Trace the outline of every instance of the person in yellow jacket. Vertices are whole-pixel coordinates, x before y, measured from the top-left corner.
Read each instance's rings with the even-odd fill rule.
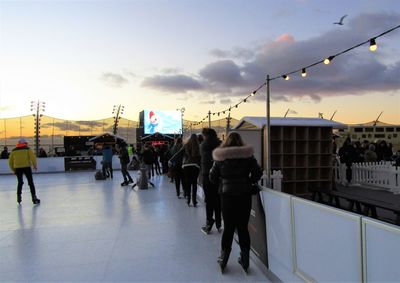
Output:
[[[32,199],[33,204],[39,204],[41,200],[37,198],[32,175],[32,166],[36,171],[37,165],[36,158],[32,150],[28,146],[28,144],[26,140],[22,138],[18,142],[16,146],[12,151],[9,157],[9,165],[10,169],[14,172],[17,177],[18,182],[17,189],[17,202],[20,204],[22,200],[21,196],[22,192],[23,180],[23,174],[27,178],[31,193]]]

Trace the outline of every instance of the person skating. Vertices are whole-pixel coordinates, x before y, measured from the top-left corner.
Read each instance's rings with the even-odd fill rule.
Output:
[[[32,171],[32,166],[36,171],[37,165],[36,157],[33,152],[28,146],[28,142],[23,138],[18,141],[16,147],[12,151],[9,157],[9,167],[14,173],[17,177],[18,184],[17,187],[17,202],[20,204],[22,200],[23,174],[26,178],[28,180],[28,184],[30,188],[31,196],[33,204],[40,204],[40,199],[37,198],[35,187],[33,180]]]
[[[201,169],[203,184],[202,183],[205,197],[206,211],[206,226],[201,227],[201,231],[206,234],[209,234],[215,222],[215,224],[217,229],[220,233],[221,227],[221,203],[220,197],[218,193],[218,187],[214,184],[210,182],[209,177],[209,172],[213,164],[212,152],[216,148],[221,144],[214,129],[208,128],[203,128],[202,133],[204,140],[200,145],[201,165]]]
[[[123,144],[118,145],[119,154],[118,157],[120,158],[121,170],[124,180],[125,181],[121,183],[121,186],[126,186],[129,184],[133,183],[133,180],[129,173],[128,169],[128,165],[130,162],[130,160],[127,148],[125,143],[121,143]]]
[[[184,145],[182,149],[184,152],[183,156],[182,165],[185,180],[184,184],[186,195],[187,205],[190,206],[191,200],[194,207],[198,206],[197,205],[197,179],[199,174],[200,168],[200,151],[198,139],[196,134],[192,134],[189,139]]]
[[[232,243],[235,229],[237,229],[241,252],[238,260],[243,269],[247,272],[249,266],[250,238],[248,228],[248,224],[250,215],[252,195],[250,190],[252,185],[258,182],[262,175],[262,170],[253,155],[255,150],[250,146],[244,144],[239,134],[232,132],[227,138],[224,144],[213,151],[213,158],[215,161],[210,171],[210,181],[215,184],[219,184],[219,192],[221,196],[221,202],[222,214],[224,222],[224,229],[221,241],[221,255],[217,260],[223,273],[227,264],[231,250]]]

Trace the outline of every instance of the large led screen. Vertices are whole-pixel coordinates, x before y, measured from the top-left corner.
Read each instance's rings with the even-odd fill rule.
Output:
[[[182,134],[182,129],[181,112],[177,111],[166,111],[148,110],[144,110],[144,134],[152,134],[156,133],[167,134]]]

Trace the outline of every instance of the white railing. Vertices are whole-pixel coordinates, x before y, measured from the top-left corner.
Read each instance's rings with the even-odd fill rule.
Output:
[[[393,193],[398,194],[400,193],[400,167],[393,166],[392,162],[385,161],[381,162],[355,163],[352,166],[352,177],[351,184],[358,184],[366,186],[370,186],[375,188],[387,190]],[[338,164],[334,166],[335,172],[335,178],[337,183],[343,184],[347,184],[346,175],[346,164]]]
[[[281,191],[282,189],[282,182],[283,176],[280,170],[273,170],[271,176],[271,182],[272,188],[270,189],[273,189],[277,191]],[[264,187],[266,183],[267,185],[268,177],[266,171],[263,171],[263,176],[261,177]]]

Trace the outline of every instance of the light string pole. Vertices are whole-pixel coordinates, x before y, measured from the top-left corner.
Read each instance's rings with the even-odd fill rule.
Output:
[[[37,100],[39,101],[31,101],[31,109],[34,113],[31,115],[35,118],[34,123],[35,144],[35,152],[36,156],[39,156],[40,137],[41,121],[41,117],[44,116],[40,113],[45,111],[45,102],[41,101]]]
[[[181,114],[181,136],[183,140],[184,128],[184,120],[183,120],[185,109],[186,111],[185,107],[180,107],[182,108],[177,108],[176,111],[179,111]]]
[[[266,147],[267,155],[264,162],[265,164],[265,169],[267,173],[267,184],[266,184],[268,188],[271,188],[271,147],[270,149],[271,144],[271,140],[270,136],[271,132],[270,121],[270,77],[271,76],[267,75],[266,84],[266,122],[267,140]]]
[[[113,116],[114,120],[113,130],[113,134],[116,135],[118,131],[118,127],[119,121],[121,118],[120,116],[122,115],[124,110],[124,106],[122,105],[114,105],[112,114],[115,114],[115,116]]]

